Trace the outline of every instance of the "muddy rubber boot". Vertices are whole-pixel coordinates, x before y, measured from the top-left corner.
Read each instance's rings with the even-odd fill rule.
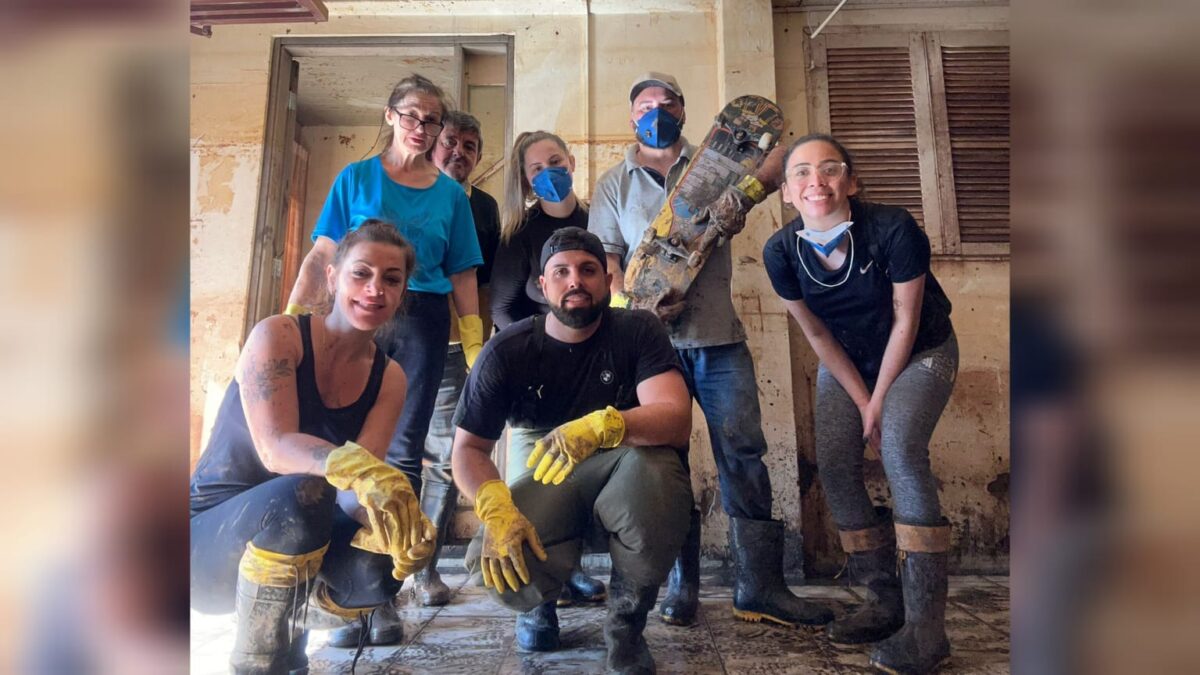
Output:
[[[829,624],[825,630],[831,642],[843,644],[859,644],[879,641],[895,633],[904,623],[904,604],[900,583],[896,573],[896,551],[890,510],[883,507],[877,507],[878,520],[876,525],[865,529],[839,531],[842,547],[848,555],[847,569],[850,583],[866,586],[866,601],[849,614]]]
[[[300,633],[293,638],[289,651],[288,658],[288,671],[289,675],[309,675],[309,663],[307,655],[307,651],[308,631],[298,631]]]
[[[369,612],[363,612],[367,617],[367,621],[363,622],[357,619],[347,619],[341,627],[330,630],[328,645],[339,648],[357,648],[361,643],[365,645],[389,645],[399,643],[403,638],[403,623],[397,612],[394,602],[389,601]],[[367,632],[366,641],[362,640],[363,631]]]
[[[291,664],[295,659],[292,649],[303,633],[302,627],[296,625],[295,617],[296,601],[302,602],[304,596],[294,587],[258,585],[239,575],[236,587],[236,606],[237,628],[230,662],[231,670],[236,675],[288,675],[292,669]],[[307,669],[307,657],[302,668]]]
[[[764,521],[730,517],[731,550],[735,569],[733,613],[738,619],[754,622],[768,621],[782,626],[793,627],[798,624],[821,625],[828,623],[833,619],[833,612],[827,607],[801,599],[790,592],[783,577],[782,562],[784,527],[781,521]]]
[[[907,675],[920,675],[932,672],[950,656],[950,647],[945,631],[945,610],[947,598],[947,562],[950,545],[950,528],[948,524],[937,526],[915,526],[896,523],[897,546],[899,550],[905,614],[905,622],[902,628],[889,638],[877,644],[871,653],[870,662],[874,668],[887,673]]]
[[[450,524],[456,507],[458,492],[454,485],[430,480],[425,480],[422,489],[421,510],[430,519],[437,529],[435,548],[428,564],[413,576],[414,583],[412,589],[413,597],[419,605],[427,607],[448,605],[451,594],[449,587],[443,582],[436,568],[441,549],[447,537]]]
[[[607,596],[605,587],[602,582],[587,575],[583,572],[581,566],[577,565],[564,587],[556,605],[560,607],[567,607],[579,603],[596,603],[604,601]]]
[[[608,604],[609,609],[604,628],[604,635],[607,652],[606,660],[608,672],[624,675],[648,675],[656,673],[656,666],[643,634],[649,612],[657,600],[658,586],[637,586],[628,582],[614,569],[610,580]]]
[[[554,599],[543,603],[529,611],[518,614],[516,621],[515,634],[517,644],[520,651],[533,652],[553,651],[560,647],[559,632],[559,624]]]
[[[693,509],[690,516],[689,530],[681,551],[671,571],[667,581],[667,592],[660,606],[660,617],[665,623],[677,626],[689,626],[695,623],[699,600],[701,524],[700,514],[698,510]]]

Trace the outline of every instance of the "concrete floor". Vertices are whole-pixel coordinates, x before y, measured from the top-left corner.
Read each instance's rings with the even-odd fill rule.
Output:
[[[602,605],[559,609],[562,649],[553,653],[525,654],[514,649],[512,613],[489,600],[483,589],[468,584],[465,574],[444,576],[455,592],[450,604],[441,608],[402,607],[405,635],[402,644],[364,649],[355,672],[362,674],[399,673],[604,673],[604,650],[601,628],[605,611]],[[645,631],[660,673],[868,673],[868,647],[831,645],[819,630],[779,628],[735,620],[731,612],[731,588],[715,585],[714,577],[707,577],[702,585],[701,621],[688,629],[663,625],[654,609]],[[938,673],[1009,673],[1009,594],[1007,577],[962,576],[951,578],[947,623],[953,658]],[[207,616],[192,612],[191,672],[195,675],[226,673],[233,636],[233,616]],[[308,649],[312,673],[349,673],[354,651],[328,647],[323,632],[312,632]],[[799,596],[827,601],[839,614],[856,604],[862,596],[861,588],[827,585],[792,586]]]

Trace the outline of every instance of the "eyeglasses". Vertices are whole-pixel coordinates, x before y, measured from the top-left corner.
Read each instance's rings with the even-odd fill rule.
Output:
[[[423,127],[424,131],[431,136],[435,136],[439,135],[444,127],[441,123],[429,121],[423,121],[417,116],[407,113],[402,112],[393,107],[393,111],[397,114],[400,127],[406,130],[415,130],[418,126]]]
[[[848,165],[844,162],[834,162],[830,161],[822,163],[816,167],[816,172],[822,177],[829,180],[834,180],[842,177],[848,172]],[[793,167],[788,173],[789,178],[794,178],[802,180],[806,180],[812,176],[814,170],[812,166],[808,164],[800,164]]]

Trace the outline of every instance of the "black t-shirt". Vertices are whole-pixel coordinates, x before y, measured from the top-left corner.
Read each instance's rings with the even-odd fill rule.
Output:
[[[519,321],[487,341],[467,380],[454,417],[454,425],[486,439],[498,439],[506,422],[517,428],[548,429],[610,405],[622,411],[639,405],[636,388],[642,381],[679,367],[678,357],[661,322],[651,313],[641,310],[605,309],[599,329],[589,339],[577,344],[563,343],[545,334],[545,317],[540,315]]]
[[[255,448],[243,410],[237,379],[230,383],[217,414],[209,442],[197,465],[190,484],[190,511],[193,516],[217,505],[249,488],[277,477],[264,466]],[[324,405],[316,384],[309,314],[297,317],[302,339],[303,356],[295,371],[299,412],[299,432],[317,437],[339,446],[358,437],[369,413],[376,403],[388,361],[382,349],[377,349],[365,389],[357,401],[345,407],[329,408]]]
[[[940,345],[951,335],[950,302],[930,270],[931,251],[927,237],[905,209],[851,199],[851,225],[846,261],[838,270],[827,270],[821,263],[816,252],[796,234],[803,229],[802,219],[798,217],[771,237],[764,247],[764,264],[776,292],[786,300],[803,300],[809,309],[822,320],[866,380],[877,377],[893,322],[893,283],[902,283],[926,274],[920,322],[912,353]]]
[[[478,286],[483,286],[489,284],[493,271],[493,267],[499,242],[500,230],[500,220],[497,202],[491,195],[473,186],[469,196],[469,201],[473,216],[478,239],[483,260],[483,264],[476,269]]]
[[[580,203],[567,218],[558,218],[546,215],[538,204],[529,209],[522,227],[509,242],[500,244],[497,250],[491,288],[492,298],[491,307],[493,320],[499,330],[515,322],[530,316],[548,313],[549,308],[537,281],[541,273],[540,258],[542,247],[553,232],[561,228],[572,226],[587,230],[588,224],[588,214]]]

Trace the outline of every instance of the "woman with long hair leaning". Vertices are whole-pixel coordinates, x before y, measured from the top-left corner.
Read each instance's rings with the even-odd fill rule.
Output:
[[[249,336],[190,485],[191,605],[202,613],[237,612],[237,630],[231,664],[234,673],[307,672],[305,617],[310,599],[339,629],[389,603],[404,579],[422,566],[433,550],[434,527],[420,512],[415,492],[403,473],[382,461],[406,395],[405,373],[374,344],[376,332],[400,312],[415,254],[391,224],[371,219],[342,239],[326,269],[325,282],[332,299],[329,312],[321,317],[277,315],[259,322]]]

